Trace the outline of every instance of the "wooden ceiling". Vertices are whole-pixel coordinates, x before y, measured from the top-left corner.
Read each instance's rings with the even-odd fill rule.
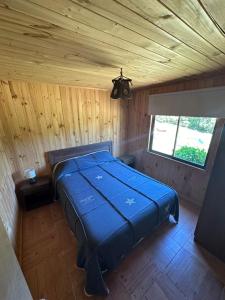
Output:
[[[225,0],[64,0],[0,0],[0,79],[13,79],[34,80],[73,85],[106,88],[111,88],[111,79],[119,75],[119,67],[123,67],[125,75],[133,79],[134,86],[142,86],[222,69],[225,65],[225,22],[224,18],[225,6]]]

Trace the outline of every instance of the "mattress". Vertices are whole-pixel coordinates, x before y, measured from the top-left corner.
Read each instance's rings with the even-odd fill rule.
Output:
[[[60,202],[63,208],[70,227],[74,233],[78,241],[78,250],[77,265],[86,270],[86,284],[85,289],[88,294],[93,294],[104,295],[108,294],[108,289],[104,281],[103,274],[106,270],[113,270],[117,265],[129,252],[133,248],[156,227],[171,215],[178,223],[179,211],[178,197],[176,191],[166,185],[131,168],[112,156],[108,151],[100,151],[94,153],[74,158],[59,163],[54,167],[53,175],[56,197]]]

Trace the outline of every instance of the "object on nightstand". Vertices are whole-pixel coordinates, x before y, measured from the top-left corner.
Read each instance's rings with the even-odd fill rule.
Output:
[[[51,179],[49,176],[44,176],[40,177],[37,177],[35,182],[32,184],[27,180],[25,180],[21,182],[16,185],[16,193],[19,203],[22,207],[22,208],[26,210],[30,210],[41,206],[52,202],[53,200],[53,191]]]
[[[26,179],[29,180],[29,183],[32,184],[36,182],[37,180],[36,172],[35,169],[29,168],[31,169],[28,169],[24,170],[24,174]]]
[[[120,160],[125,164],[129,166],[134,168],[135,166],[135,156],[127,154],[120,156],[117,158]]]

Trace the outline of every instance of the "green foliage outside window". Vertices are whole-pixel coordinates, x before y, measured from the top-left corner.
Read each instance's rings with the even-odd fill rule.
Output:
[[[205,150],[196,148],[194,147],[184,146],[179,149],[175,151],[175,155],[174,156],[180,159],[192,162],[193,163],[198,164],[204,166],[207,154]]]
[[[212,133],[215,125],[215,118],[211,118],[195,117],[181,117],[180,122],[180,126],[186,127],[192,129],[192,130],[196,130],[200,132],[207,133]]]

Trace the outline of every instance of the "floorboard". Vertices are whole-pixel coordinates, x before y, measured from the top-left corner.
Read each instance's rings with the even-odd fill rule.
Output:
[[[110,289],[110,293],[107,299],[114,300],[137,300],[141,299],[148,300],[180,300],[184,299],[225,300],[225,265],[193,241],[193,235],[199,211],[192,205],[182,202],[180,208],[180,220],[178,225],[167,222],[159,228],[132,251],[124,260],[115,271],[105,274],[106,281]],[[88,299],[83,292],[85,273],[76,267],[76,258],[77,248],[76,241],[68,226],[61,209],[58,203],[54,203],[23,214],[23,235],[22,268],[34,299],[63,300],[77,299],[82,300]],[[102,299],[101,297],[92,297],[93,300]]]

